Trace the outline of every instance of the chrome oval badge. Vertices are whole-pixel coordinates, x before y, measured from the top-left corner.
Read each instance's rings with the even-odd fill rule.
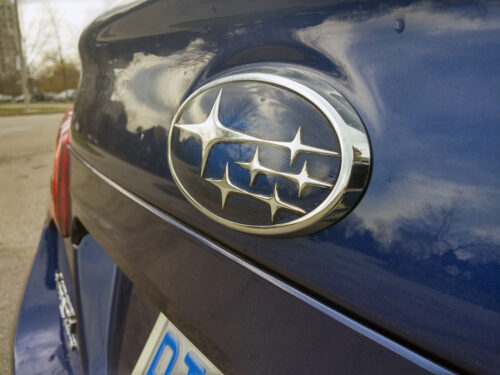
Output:
[[[170,169],[176,183],[187,199],[204,214],[216,221],[234,229],[255,234],[279,235],[310,232],[335,222],[347,213],[359,200],[367,184],[370,168],[370,152],[368,139],[363,124],[354,110],[343,96],[333,89],[326,89],[322,83],[312,88],[300,80],[267,73],[241,73],[214,80],[197,90],[185,100],[175,115],[169,132],[168,151]]]

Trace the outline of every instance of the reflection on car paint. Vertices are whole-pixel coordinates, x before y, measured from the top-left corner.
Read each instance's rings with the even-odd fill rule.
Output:
[[[239,6],[237,19],[220,8],[217,23],[186,13],[193,28],[189,33],[174,21],[155,33],[157,44],[129,43],[131,54],[124,53],[117,62],[113,52],[100,51],[89,65],[113,61],[109,69],[127,69],[135,58],[134,75],[143,77],[144,85],[115,85],[115,92],[101,91],[87,97],[80,107],[95,105],[96,111],[78,112],[77,117],[85,147],[98,149],[104,157],[84,154],[95,165],[130,190],[138,191],[142,197],[234,250],[317,293],[326,300],[346,308],[403,339],[478,373],[499,366],[497,352],[500,334],[500,240],[499,173],[500,150],[495,144],[500,97],[498,40],[500,6],[494,3],[473,3],[449,4],[430,2],[406,5],[370,3],[349,3],[312,7],[302,11],[285,9],[276,16],[272,12],[255,15],[249,2]],[[195,214],[172,182],[166,159],[166,136],[176,108],[189,93],[223,71],[236,72],[247,64],[282,66],[297,65],[320,72],[353,104],[369,130],[375,162],[369,189],[353,214],[334,226],[306,237],[289,240],[262,239],[230,232]],[[168,106],[164,105],[166,92],[153,83],[161,81],[164,74],[143,61],[167,62],[170,54],[175,54],[178,69],[191,84],[180,90],[168,90]],[[100,43],[108,43],[132,36],[126,15],[105,26]],[[156,3],[141,8],[142,16],[154,18],[163,4]],[[139,167],[146,178],[134,182],[121,176],[137,173]],[[394,32],[394,19],[405,18],[404,33]],[[207,58],[192,70],[193,55]],[[110,83],[106,69],[97,79]],[[92,81],[85,85],[81,88],[93,94]],[[137,112],[157,114],[138,119]],[[102,163],[105,155],[113,166]],[[151,58],[137,58],[137,53]],[[158,107],[165,112],[158,117]]]

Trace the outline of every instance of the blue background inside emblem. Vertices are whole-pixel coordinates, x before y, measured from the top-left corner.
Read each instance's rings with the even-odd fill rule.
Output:
[[[342,158],[338,157],[299,152],[291,165],[289,149],[266,145],[228,143],[218,143],[211,149],[202,180],[200,176],[201,148],[199,138],[175,127],[172,139],[172,161],[179,179],[186,190],[201,204],[210,211],[222,217],[242,224],[267,225],[271,224],[270,208],[267,204],[251,197],[230,193],[222,210],[220,189],[205,180],[207,179],[221,179],[228,163],[230,180],[237,186],[250,192],[265,195],[271,195],[277,183],[279,196],[282,200],[301,208],[307,212],[311,211],[329,195],[331,188],[324,188],[308,185],[299,198],[297,184],[288,178],[263,174],[258,175],[250,187],[250,172],[235,163],[251,161],[258,146],[260,163],[275,170],[291,173],[299,173],[307,160],[309,176],[335,185]],[[221,89],[222,93],[219,111],[219,120],[227,127],[255,137],[278,141],[292,141],[301,127],[303,144],[333,151],[340,152],[338,139],[331,125],[316,107],[296,93],[264,83],[236,82],[210,89],[192,100],[181,115],[178,124],[199,124],[206,120]],[[276,214],[275,223],[282,223],[291,221],[303,215],[281,208]]]

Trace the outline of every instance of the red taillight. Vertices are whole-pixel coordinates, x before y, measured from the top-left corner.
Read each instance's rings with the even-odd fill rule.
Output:
[[[70,233],[71,225],[71,211],[70,188],[70,153],[69,149],[70,141],[70,128],[71,124],[72,110],[66,112],[61,124],[57,140],[57,146],[52,181],[52,195],[54,206],[54,217],[61,236],[68,237]]]

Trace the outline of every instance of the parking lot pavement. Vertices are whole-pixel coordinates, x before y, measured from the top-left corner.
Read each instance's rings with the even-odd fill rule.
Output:
[[[58,113],[48,115],[38,115],[7,117],[0,117],[0,374],[9,374],[11,370],[12,350],[12,340],[16,322],[16,316],[26,280],[34,257],[44,221],[49,193],[49,185],[58,127],[63,115]]]

